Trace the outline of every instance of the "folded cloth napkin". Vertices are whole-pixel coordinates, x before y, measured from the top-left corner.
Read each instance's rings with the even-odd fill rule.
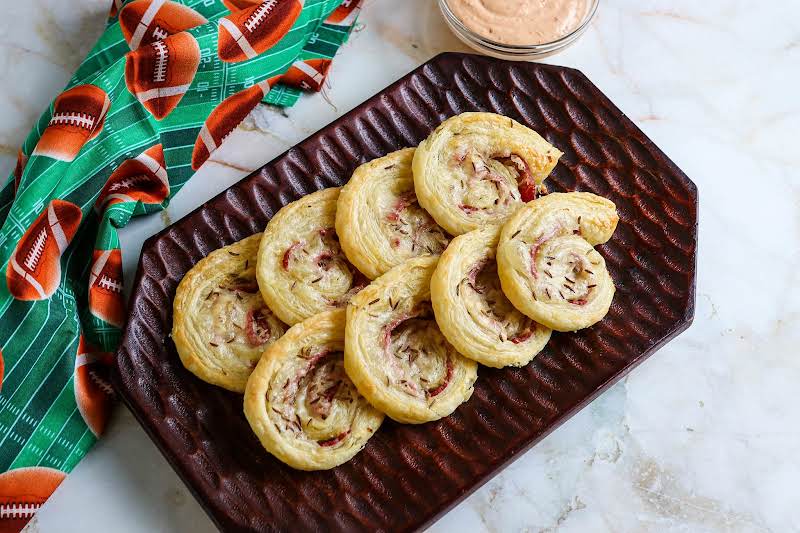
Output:
[[[125,318],[121,258],[117,230],[135,216],[164,209],[171,198],[260,101],[286,107],[296,102],[301,90],[321,90],[334,53],[347,38],[359,12],[359,0],[114,0],[107,28],[66,87],[39,120],[20,151],[16,169],[0,195],[0,262],[7,277],[0,290],[0,531],[13,520],[22,525],[80,459],[104,429],[113,394],[106,378]]]

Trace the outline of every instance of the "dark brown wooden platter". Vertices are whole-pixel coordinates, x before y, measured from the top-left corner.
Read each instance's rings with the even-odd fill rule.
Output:
[[[510,62],[462,54],[440,55],[144,243],[124,339],[116,357],[115,385],[122,398],[219,527],[225,531],[415,530],[431,523],[687,327],[693,319],[697,226],[697,188],[632,122],[579,71],[562,67]],[[418,145],[442,120],[464,111],[490,111],[507,115],[540,132],[565,154],[547,184],[551,191],[590,191],[615,201],[621,220],[613,240],[600,248],[618,289],[611,311],[600,324],[574,334],[556,334],[541,354],[525,368],[497,370],[481,367],[473,396],[452,415],[440,421],[419,426],[402,426],[388,421],[355,459],[329,472],[304,473],[285,466],[263,450],[242,415],[242,397],[201,382],[182,367],[169,336],[172,324],[172,299],[183,274],[210,252],[262,230],[279,207],[319,188],[342,185],[359,164],[403,147]]]

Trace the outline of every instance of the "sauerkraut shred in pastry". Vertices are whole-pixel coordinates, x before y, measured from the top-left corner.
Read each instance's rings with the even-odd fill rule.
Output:
[[[356,280],[360,277],[352,268],[341,251],[336,232],[335,227],[325,227],[311,233],[306,239],[293,241],[285,251],[282,258],[281,266],[286,275],[292,278],[292,289],[296,289],[298,284],[306,283],[319,284],[319,292],[327,294],[322,297],[328,305],[341,308],[362,285]],[[332,286],[331,290],[325,290],[326,285]],[[342,289],[336,286],[342,284]],[[333,296],[326,295],[331,292]]]
[[[201,305],[199,314],[211,318],[209,330],[209,345],[216,348],[223,344],[229,344],[233,347],[243,345],[251,347],[262,347],[271,339],[274,329],[280,335],[286,326],[278,325],[278,321],[263,302],[254,279],[248,280],[232,276],[228,281],[221,283],[215,288],[211,289]]]
[[[402,314],[384,326],[381,338],[381,346],[387,366],[387,384],[396,386],[412,397],[431,402],[450,384],[453,376],[453,362],[449,353],[450,349],[432,319],[433,315],[429,304],[422,303]]]

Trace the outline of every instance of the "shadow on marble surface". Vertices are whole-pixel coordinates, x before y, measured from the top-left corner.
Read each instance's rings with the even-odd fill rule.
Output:
[[[0,174],[3,183],[14,167],[18,150],[34,123],[64,86],[104,29],[110,0],[72,0],[68,2],[22,0],[2,2],[4,15],[0,25],[0,79],[0,116],[4,117],[0,124]]]

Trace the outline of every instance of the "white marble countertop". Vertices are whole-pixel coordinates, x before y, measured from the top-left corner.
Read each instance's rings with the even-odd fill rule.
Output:
[[[796,148],[800,124],[800,3],[795,0],[705,0],[603,0],[592,27],[575,46],[549,61],[581,69],[698,184],[701,199],[696,318],[691,328],[434,525],[432,531],[800,531],[797,482],[800,477],[800,354],[800,254],[800,149]],[[143,240],[440,51],[463,49],[443,25],[433,0],[368,0],[361,29],[337,57],[327,94],[308,97],[284,116],[261,109],[175,199],[165,214],[134,221],[123,233],[126,278],[131,279]],[[30,530],[46,532],[214,531],[212,523],[125,408],[118,408],[107,435],[77,467],[39,514]],[[108,0],[30,0],[4,3],[0,29],[0,171],[6,176],[29,126],[60,89],[102,28]]]

